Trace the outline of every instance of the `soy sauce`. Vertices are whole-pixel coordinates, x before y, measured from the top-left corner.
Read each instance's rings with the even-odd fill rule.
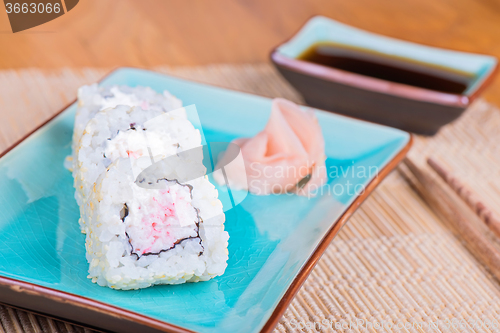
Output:
[[[452,69],[419,62],[404,58],[387,55],[364,49],[350,48],[342,45],[322,43],[313,45],[299,56],[298,59],[346,71],[384,80],[446,93],[461,94],[468,88],[474,78],[471,74],[458,71]]]

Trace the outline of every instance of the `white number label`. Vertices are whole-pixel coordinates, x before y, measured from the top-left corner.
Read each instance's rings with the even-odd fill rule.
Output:
[[[61,3],[53,3],[55,4],[49,3],[46,4],[42,3],[5,3],[7,14],[14,13],[44,13],[44,12],[49,14],[53,12],[56,13],[61,13]]]

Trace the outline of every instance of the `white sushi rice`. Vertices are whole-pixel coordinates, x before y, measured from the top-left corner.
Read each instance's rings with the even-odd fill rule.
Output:
[[[100,176],[84,208],[84,214],[88,217],[86,242],[87,258],[90,265],[89,276],[93,282],[116,289],[134,289],[147,287],[157,284],[176,284],[186,282],[205,281],[224,273],[228,256],[227,248],[228,236],[223,225],[225,219],[221,202],[217,198],[217,191],[205,176],[186,183],[192,186],[192,191],[185,191],[186,187],[173,182],[159,181],[164,183],[165,189],[141,189],[134,183],[131,162],[140,164],[141,160],[118,159]],[[163,219],[164,226],[152,226],[155,222],[159,224],[165,211],[157,206],[178,206],[173,204],[184,204],[177,216]],[[182,226],[180,222],[181,218],[187,218],[189,224]],[[177,198],[173,199],[171,194],[166,196],[161,192],[169,190]],[[156,242],[151,239],[158,235]]]
[[[223,226],[225,217],[217,191],[204,174],[202,149],[192,149],[201,146],[201,135],[189,121],[183,108],[171,110],[181,102],[168,93],[160,95],[148,88],[132,88],[124,87],[102,88],[90,86],[79,89],[79,107],[74,135],[72,166],[75,184],[75,197],[80,207],[80,226],[86,237],[87,259],[89,263],[89,278],[100,285],[118,289],[136,289],[158,284],[170,284],[204,281],[224,273],[228,256],[227,247],[228,235]],[[184,151],[197,153],[178,154]],[[162,164],[154,161],[168,161]]]
[[[77,203],[81,206],[99,175],[103,172],[108,165],[118,158],[149,156],[148,148],[154,152],[155,159],[159,160],[187,149],[200,146],[201,142],[200,134],[189,121],[183,108],[166,113],[158,110],[144,110],[139,107],[118,106],[98,112],[88,123],[84,130],[76,149],[73,167],[74,184],[76,189],[75,196]],[[84,219],[80,219],[82,231],[85,232]]]
[[[167,91],[160,94],[148,87],[142,87],[116,86],[118,85],[101,87],[95,84],[80,87],[78,91],[78,107],[76,112],[72,144],[72,149],[73,155],[68,157],[65,163],[66,167],[71,170],[73,166],[72,160],[75,158],[75,152],[80,139],[87,124],[98,112],[108,108],[112,108],[119,105],[134,106],[138,106],[144,110],[148,110],[164,112],[175,110],[182,107],[182,102]]]

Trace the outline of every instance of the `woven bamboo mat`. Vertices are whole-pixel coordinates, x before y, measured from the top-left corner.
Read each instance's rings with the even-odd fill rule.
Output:
[[[277,326],[276,332],[332,332],[500,332],[500,287],[485,268],[478,263],[396,171],[385,180],[354,215],[331,244]],[[433,138],[416,137],[410,157],[422,166],[427,156],[435,157],[477,191],[490,206],[500,212],[500,111],[484,101],[477,101],[459,120],[443,129]],[[107,70],[94,69],[53,71],[49,72],[28,69],[20,71],[0,71],[0,150],[5,149],[73,99],[78,86],[97,81]],[[227,65],[193,68],[161,68],[157,70],[196,80],[271,97],[281,96],[299,102],[299,98],[268,64],[231,66]],[[88,329],[0,305],[0,332],[89,332]]]

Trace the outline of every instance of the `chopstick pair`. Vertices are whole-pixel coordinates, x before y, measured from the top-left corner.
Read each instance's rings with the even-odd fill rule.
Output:
[[[486,224],[491,231],[498,237],[500,238],[500,218],[490,209],[486,206],[478,195],[464,184],[456,177],[435,160],[431,158],[428,158],[427,163],[468,205]]]
[[[481,200],[478,195],[468,188],[459,180],[433,159],[428,159],[428,164],[441,178],[419,167],[411,159],[405,158],[404,165],[400,169],[401,173],[411,185],[429,205],[433,210],[443,217],[443,221],[448,225],[458,238],[462,239],[471,253],[488,268],[495,277],[500,281],[500,251],[498,247],[500,243],[500,220]]]

